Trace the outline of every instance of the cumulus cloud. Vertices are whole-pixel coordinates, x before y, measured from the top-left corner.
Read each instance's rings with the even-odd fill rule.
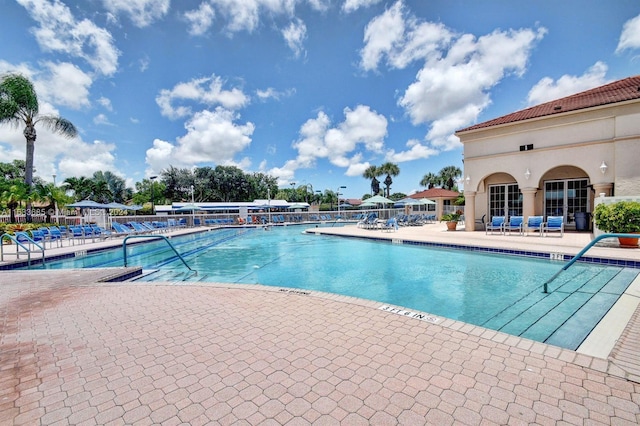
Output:
[[[97,101],[102,107],[109,111],[111,111],[113,110],[112,105],[110,99],[104,97],[100,97]]]
[[[115,16],[121,14],[125,15],[138,27],[143,28],[164,17],[168,12],[170,5],[170,0],[103,0],[103,5],[105,9]]]
[[[184,16],[188,23],[190,23],[188,32],[192,35],[202,35],[206,33],[212,24],[215,16],[215,12],[211,4],[204,2],[203,1],[197,9],[185,12]]]
[[[161,114],[172,119],[189,116],[192,112],[192,105],[185,105],[173,106],[177,102],[188,102],[213,106],[220,105],[227,109],[234,110],[241,108],[249,103],[249,98],[238,88],[233,88],[229,90],[223,90],[224,80],[217,76],[213,75],[209,77],[194,79],[188,82],[179,83],[171,89],[163,89],[156,98],[156,102],[161,110]]]
[[[75,109],[79,109],[90,105],[89,94],[89,89],[93,82],[91,77],[74,64],[68,63],[58,63],[46,62],[43,64],[46,71],[38,80],[35,85],[38,95],[58,105],[63,105]]]
[[[605,76],[608,68],[603,62],[597,62],[582,75],[580,76],[563,75],[556,81],[548,77],[543,78],[535,85],[529,91],[527,100],[529,105],[535,105],[561,98],[606,84],[608,82]]]
[[[371,21],[365,30],[365,44],[361,52],[361,67],[365,70],[377,70],[382,62],[391,69],[402,69],[415,62],[420,62],[424,64],[417,73],[415,81],[409,85],[397,102],[404,109],[414,125],[428,124],[429,129],[425,137],[431,146],[443,150],[449,150],[460,146],[458,139],[453,135],[456,130],[474,122],[482,110],[490,104],[489,90],[509,74],[520,76],[525,72],[530,54],[536,44],[547,33],[545,28],[496,31],[479,37],[469,34],[456,34],[439,23],[422,22],[406,11],[402,1],[398,1],[382,14]]]
[[[306,37],[307,28],[305,24],[300,19],[296,19],[296,20],[290,23],[289,26],[282,30],[282,34],[289,48],[293,51],[296,58],[301,56],[304,52],[303,43]]]
[[[345,168],[350,175],[356,170],[364,169],[363,160],[363,151],[370,155],[383,154],[384,139],[387,135],[387,120],[383,115],[371,110],[369,106],[359,105],[355,109],[344,108],[344,120],[333,127],[328,115],[322,111],[318,113],[316,117],[308,120],[301,126],[299,133],[300,137],[293,143],[293,147],[298,153],[296,159],[287,161],[283,167],[269,169],[269,173],[283,181],[290,179],[298,168],[310,168],[315,166],[317,159],[326,159],[335,166]]]
[[[623,28],[616,51],[616,53],[622,52],[627,49],[636,49],[640,48],[640,15],[636,16],[636,17],[629,20],[624,24]]]
[[[382,0],[345,0],[343,4],[342,9],[345,13],[350,13],[356,11],[357,9],[364,8],[374,5],[380,2]]]
[[[58,0],[17,0],[40,26],[32,29],[38,43],[43,50],[67,54],[72,57],[84,59],[97,72],[108,76],[112,75],[117,71],[119,52],[115,46],[111,34],[106,30],[97,26],[88,19],[77,21],[67,6]]]
[[[235,161],[234,157],[250,145],[255,127],[253,123],[238,124],[239,114],[221,107],[217,107],[214,111],[205,110],[197,112],[185,123],[186,134],[178,138],[176,144],[158,139],[154,140],[153,145],[146,153],[146,162],[153,171],[158,172],[172,165],[176,167],[190,167],[197,164],[206,163],[211,163],[228,165],[237,164],[248,166],[248,160]]]
[[[439,153],[439,151],[428,146],[415,139],[411,139],[406,144],[408,149],[400,152],[396,152],[392,149],[388,151],[385,158],[385,162],[399,163],[421,159],[426,159]]]
[[[36,126],[37,136],[34,159],[35,175],[49,182],[52,174],[57,174],[57,179],[61,181],[68,177],[75,176],[89,176],[99,170],[109,170],[115,173],[121,174],[115,165],[115,154],[116,148],[115,144],[99,141],[87,142],[82,140],[81,134],[74,139],[68,139],[41,126]],[[21,128],[16,128],[9,126],[0,126],[0,153],[0,157],[8,159],[24,159],[26,143]],[[45,101],[40,103],[40,113],[48,115],[59,115],[58,111]]]

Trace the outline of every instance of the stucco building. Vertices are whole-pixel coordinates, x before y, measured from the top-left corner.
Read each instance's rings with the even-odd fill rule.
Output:
[[[539,105],[465,128],[456,132],[464,146],[465,216],[469,218],[520,215],[527,217],[533,215],[564,215],[567,230],[575,229],[575,214],[593,211],[593,199],[601,194],[623,196],[640,194],[640,76],[633,76],[593,89]],[[476,225],[473,220],[466,220],[465,230],[473,231]]]

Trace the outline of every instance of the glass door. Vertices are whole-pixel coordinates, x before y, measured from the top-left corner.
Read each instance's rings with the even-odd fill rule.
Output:
[[[522,215],[522,197],[517,184],[504,184],[500,185],[493,185],[489,186],[489,219],[495,216],[506,216],[506,217]]]
[[[570,227],[575,225],[575,214],[581,212],[587,212],[589,204],[589,200],[588,179],[574,179],[568,180],[549,181],[545,182],[545,216],[563,216],[565,223]]]

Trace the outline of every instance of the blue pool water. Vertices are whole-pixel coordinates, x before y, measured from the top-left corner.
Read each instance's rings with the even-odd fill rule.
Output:
[[[159,270],[143,279],[151,281],[200,281],[234,283],[254,283],[335,293],[401,306],[573,349],[577,347],[615,302],[639,272],[635,269],[576,264],[554,281],[548,294],[542,293],[542,284],[560,269],[562,263],[511,256],[483,254],[470,251],[423,247],[302,233],[304,226],[245,229],[223,229],[170,239],[198,275],[191,274],[163,242],[132,245],[128,248],[128,264]],[[47,264],[49,268],[122,266],[122,248]]]

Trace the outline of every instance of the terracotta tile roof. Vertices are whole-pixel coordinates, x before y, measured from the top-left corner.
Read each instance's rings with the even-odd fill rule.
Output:
[[[522,110],[478,124],[459,130],[455,133],[469,131],[484,128],[536,118],[604,105],[637,99],[640,99],[640,75],[613,82],[609,84],[555,100]]]
[[[416,199],[427,198],[455,198],[461,195],[457,192],[441,188],[432,188],[427,190],[426,190],[415,193],[408,197]]]

